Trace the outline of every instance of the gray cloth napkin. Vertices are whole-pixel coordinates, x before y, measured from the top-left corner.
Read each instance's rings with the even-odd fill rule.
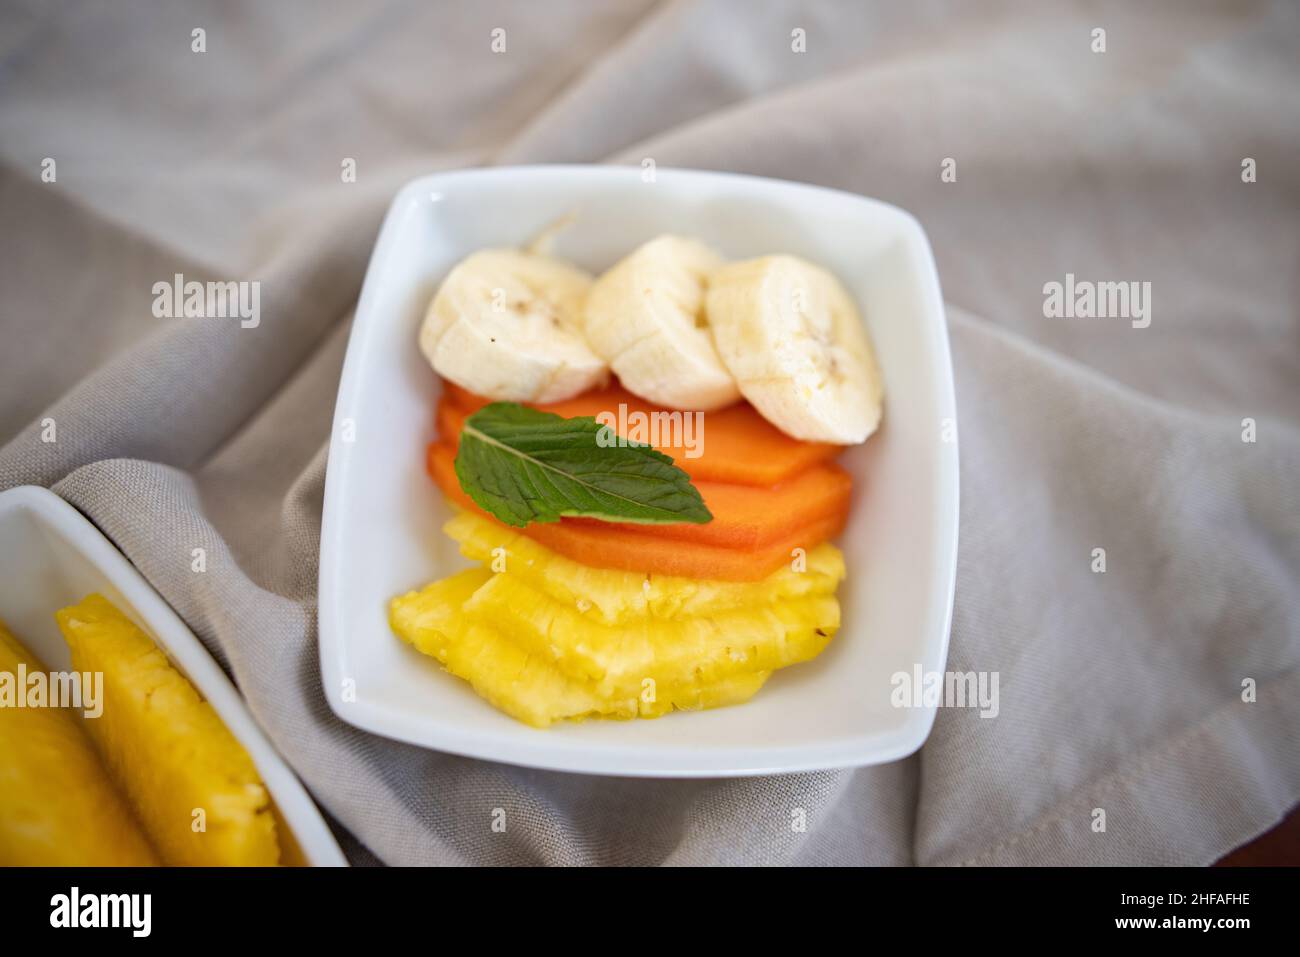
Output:
[[[1300,795],[1300,320],[1300,169],[1300,12],[1293,3],[810,3],[100,4],[27,1],[0,7],[0,485],[45,484],[79,508],[124,551],[227,668],[275,744],[342,829],[355,859],[402,863],[1204,864],[1274,824]],[[949,669],[1000,674],[1000,715],[943,708],[921,753],[889,766],[758,779],[648,782],[538,772],[447,756],[370,736],[334,719],[321,694],[316,649],[316,574],[325,452],[349,319],[382,211],[401,183],[426,171],[498,162],[640,161],[731,170],[818,183],[881,198],[914,211],[931,235],[949,307],[962,446],[961,548]],[[184,278],[261,281],[261,323],[153,317],[153,283]],[[1149,327],[1117,318],[1048,318],[1043,287],[1076,280],[1151,283]],[[207,549],[207,572],[190,570],[195,547]],[[57,442],[41,442],[42,420],[56,421]],[[806,810],[807,830],[791,828],[794,807]]]

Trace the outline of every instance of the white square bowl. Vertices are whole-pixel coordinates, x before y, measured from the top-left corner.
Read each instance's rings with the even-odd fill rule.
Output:
[[[55,619],[55,612],[98,591],[149,634],[166,656],[192,683],[251,757],[279,813],[278,825],[287,825],[302,859],[290,861],[318,866],[346,866],[347,862],[320,813],[296,777],[255,722],[241,696],[198,639],[137,570],[89,520],[53,492],[40,487],[22,486],[0,492],[0,615],[15,636],[47,667],[61,672],[70,669],[70,652]]]
[[[850,194],[780,181],[711,172],[659,169],[648,183],[638,167],[554,166],[471,170],[429,175],[404,186],[391,206],[372,257],[353,325],[339,393],[328,467],[321,545],[319,622],[322,675],[327,699],[341,719],[375,733],[439,750],[521,765],[578,772],[636,776],[735,776],[866,765],[901,758],[920,748],[934,721],[934,708],[894,708],[890,701],[894,673],[944,670],[952,608],[958,526],[958,465],[952,371],[941,294],[929,244],[916,218],[896,207]],[[668,232],[697,237],[734,259],[779,252],[801,255],[834,271],[858,301],[875,344],[885,383],[885,416],[879,433],[840,459],[855,477],[855,501],[842,544],[847,560],[842,629],[820,658],[776,673],[756,698],[741,706],[641,721],[562,723],[541,732],[500,714],[432,660],[400,642],[386,623],[389,599],[467,566],[440,528],[451,513],[423,467],[441,383],[416,348],[417,329],[436,286],[454,263],[479,248],[520,244],[568,213],[575,221],[559,238],[555,253],[597,273],[649,238]]]

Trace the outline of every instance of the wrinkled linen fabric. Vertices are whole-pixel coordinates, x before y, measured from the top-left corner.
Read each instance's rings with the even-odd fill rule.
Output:
[[[354,861],[396,864],[1204,864],[1272,826],[1300,797],[1300,228],[1300,9],[1291,3],[608,3],[25,3],[0,6],[0,486],[50,486],[103,530],[182,616],[235,680],[257,719],[338,828]],[[961,540],[949,669],[1000,674],[999,716],[945,707],[920,753],[886,766],[755,779],[683,781],[624,780],[526,770],[431,752],[360,732],[332,716],[320,687],[316,639],[317,558],[327,441],[352,308],[385,206],[405,180],[436,170],[500,163],[643,161],[732,171],[813,182],[880,198],[915,212],[930,235],[943,284],[955,366],[961,442]],[[154,318],[152,285],[184,278],[261,282],[261,322]],[[1086,280],[1151,283],[1150,321],[1046,317],[1045,283]],[[194,547],[207,549],[207,573],[190,571]],[[57,442],[40,441],[43,420],[57,423]]]

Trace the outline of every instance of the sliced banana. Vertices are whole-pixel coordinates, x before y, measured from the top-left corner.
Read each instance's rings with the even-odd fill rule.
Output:
[[[696,240],[664,235],[642,245],[596,280],[587,299],[584,316],[584,331],[593,350],[606,359],[624,387],[635,394],[665,407],[690,410],[713,410],[739,400],[740,394],[734,379],[720,359],[705,321],[704,302],[710,275],[724,264],[715,252]]]
[[[874,354],[855,304],[838,280],[824,269],[795,256],[777,255],[727,265],[712,276],[707,299],[707,312],[718,351],[746,399],[768,420],[794,438],[843,444],[861,443],[876,430],[881,416],[882,382]]]
[[[496,401],[551,402],[569,398],[607,382],[608,365],[589,348],[581,331],[582,307],[592,281],[587,273],[570,264],[548,256],[512,249],[489,249],[472,254],[455,266],[443,281],[429,307],[419,333],[419,347],[438,374],[468,390]]]

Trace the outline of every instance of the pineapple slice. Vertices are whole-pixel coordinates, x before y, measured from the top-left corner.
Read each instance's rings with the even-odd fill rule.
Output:
[[[65,709],[0,707],[0,866],[156,866],[159,862],[123,797],[116,791],[77,716]],[[47,670],[0,622],[0,670],[17,678],[20,663],[30,673]]]
[[[760,582],[711,581],[671,576],[652,575],[586,566],[549,550],[528,537],[474,513],[463,510],[445,524],[443,531],[460,544],[463,555],[515,576],[602,624],[611,625],[646,617],[667,619],[690,616],[707,617],[721,612],[780,602],[793,598],[834,592],[846,572],[842,553],[828,541],[807,552],[805,570],[798,571],[787,565]],[[495,563],[504,557],[504,567]]]
[[[495,629],[472,620],[462,612],[463,606],[493,575],[484,569],[472,569],[394,599],[390,607],[390,624],[397,635],[420,651],[437,659],[453,674],[469,682],[475,691],[498,709],[534,727],[545,728],[556,721],[597,716],[614,718],[657,717],[675,710],[697,710],[741,703],[760,690],[769,672],[754,672],[729,677],[711,687],[691,682],[664,689],[644,685],[613,697],[598,694],[592,683],[567,676],[548,656],[530,652]]]
[[[643,681],[638,701],[641,718],[658,718],[674,710],[695,711],[729,706],[745,702],[759,691],[770,676],[771,671],[753,671],[726,676],[711,684],[698,681],[672,686],[667,689],[667,694],[661,697],[658,688]]]
[[[485,625],[471,623],[461,612],[464,603],[492,574],[481,568],[469,570],[394,599],[390,607],[390,624],[397,635],[420,651],[437,659],[453,674],[469,682],[475,691],[498,709],[534,727],[543,728],[558,720],[597,715],[632,718],[638,713],[634,696],[622,701],[601,700],[589,686],[567,679],[547,657],[531,654]]]
[[[103,672],[105,702],[103,716],[87,723],[92,737],[167,865],[275,865],[280,854],[270,799],[248,754],[184,676],[174,669],[148,636],[104,598],[94,593],[77,605],[60,610],[55,616],[70,647],[75,670]]]
[[[561,671],[577,680],[595,682],[597,694],[616,697],[638,694],[645,681],[652,681],[660,694],[671,694],[676,686],[715,683],[728,676],[747,672],[768,671],[813,658],[822,651],[840,625],[840,609],[834,595],[811,595],[774,605],[732,611],[709,618],[692,617],[675,620],[640,619],[620,626],[603,626],[510,574],[496,574],[477,589],[464,606],[466,615],[511,637],[523,647],[555,662]]]
[[[401,638],[437,660],[500,710],[535,727],[546,727],[558,720],[588,717],[653,718],[673,711],[719,707],[747,700],[761,688],[774,669],[813,658],[823,650],[840,625],[840,609],[834,593],[845,572],[842,553],[827,542],[810,551],[803,570],[783,569],[757,583],[710,581],[591,568],[557,554],[525,536],[471,512],[459,512],[443,529],[461,545],[462,553],[493,568],[470,570],[392,600],[389,623]]]

